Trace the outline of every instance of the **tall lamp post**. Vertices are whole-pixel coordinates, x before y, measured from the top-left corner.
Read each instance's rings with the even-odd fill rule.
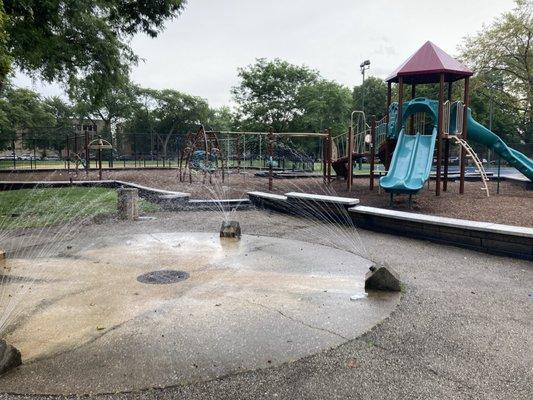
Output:
[[[365,75],[365,71],[370,68],[370,61],[368,60],[364,60],[360,65],[360,69],[362,76],[362,83],[361,87],[362,97],[362,110],[364,113],[364,107],[365,101],[364,103],[365,97],[365,91],[364,87]]]

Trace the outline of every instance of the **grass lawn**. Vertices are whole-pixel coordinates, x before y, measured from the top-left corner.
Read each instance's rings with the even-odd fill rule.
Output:
[[[0,231],[6,229],[43,227],[63,224],[71,222],[76,223],[100,214],[114,213],[116,209],[117,195],[115,190],[104,188],[65,187],[67,188],[25,189],[0,192]],[[158,206],[141,199],[140,203],[141,211],[146,212],[156,211]]]

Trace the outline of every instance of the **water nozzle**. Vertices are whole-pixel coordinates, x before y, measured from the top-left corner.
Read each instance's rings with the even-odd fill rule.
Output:
[[[220,237],[229,238],[235,238],[240,239],[241,234],[241,230],[240,225],[238,221],[223,221],[220,230]]]

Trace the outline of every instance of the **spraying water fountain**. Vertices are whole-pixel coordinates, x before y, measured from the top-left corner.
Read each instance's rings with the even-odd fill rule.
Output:
[[[45,228],[30,230],[23,235],[8,229],[1,230],[2,245],[10,256],[5,260],[10,278],[2,281],[2,338],[20,350],[22,364],[0,377],[0,391],[29,394],[79,394],[116,392],[174,385],[207,380],[237,372],[282,364],[337,346],[366,332],[391,313],[400,298],[398,293],[365,290],[365,274],[374,263],[365,256],[360,237],[331,210],[312,203],[298,209],[299,219],[257,210],[239,214],[223,205],[225,188],[212,190],[213,210],[177,213],[178,225],[138,219],[139,204],[136,190],[119,190],[118,214],[102,225],[87,223],[87,218],[76,217],[92,206],[88,200],[64,213],[64,220]],[[10,352],[16,356],[17,352],[0,341],[0,355]],[[218,232],[211,221],[222,221]]]

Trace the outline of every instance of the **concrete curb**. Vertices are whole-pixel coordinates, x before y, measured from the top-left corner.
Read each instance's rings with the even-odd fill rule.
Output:
[[[298,208],[306,206],[306,202],[315,202],[314,208],[323,207],[327,204],[338,212],[345,209],[356,226],[364,229],[405,236],[466,248],[482,252],[529,260],[533,260],[533,229],[531,228],[449,218],[358,205],[352,206],[346,206],[348,202],[359,200],[342,198],[337,202],[338,197],[313,195],[296,193],[288,193],[284,196],[261,192],[249,192],[248,196],[253,204],[259,207],[272,209],[286,213],[311,217],[309,212],[300,212]],[[341,218],[334,214],[326,219],[331,219],[333,215],[337,221]],[[294,199],[305,199],[303,203],[297,203]],[[316,213],[312,218],[319,218],[321,213]]]
[[[395,234],[447,244],[493,254],[501,255],[529,260],[533,260],[533,229],[529,228],[450,218],[363,206],[357,206],[349,209],[350,214],[356,226],[366,229],[387,233]]]

